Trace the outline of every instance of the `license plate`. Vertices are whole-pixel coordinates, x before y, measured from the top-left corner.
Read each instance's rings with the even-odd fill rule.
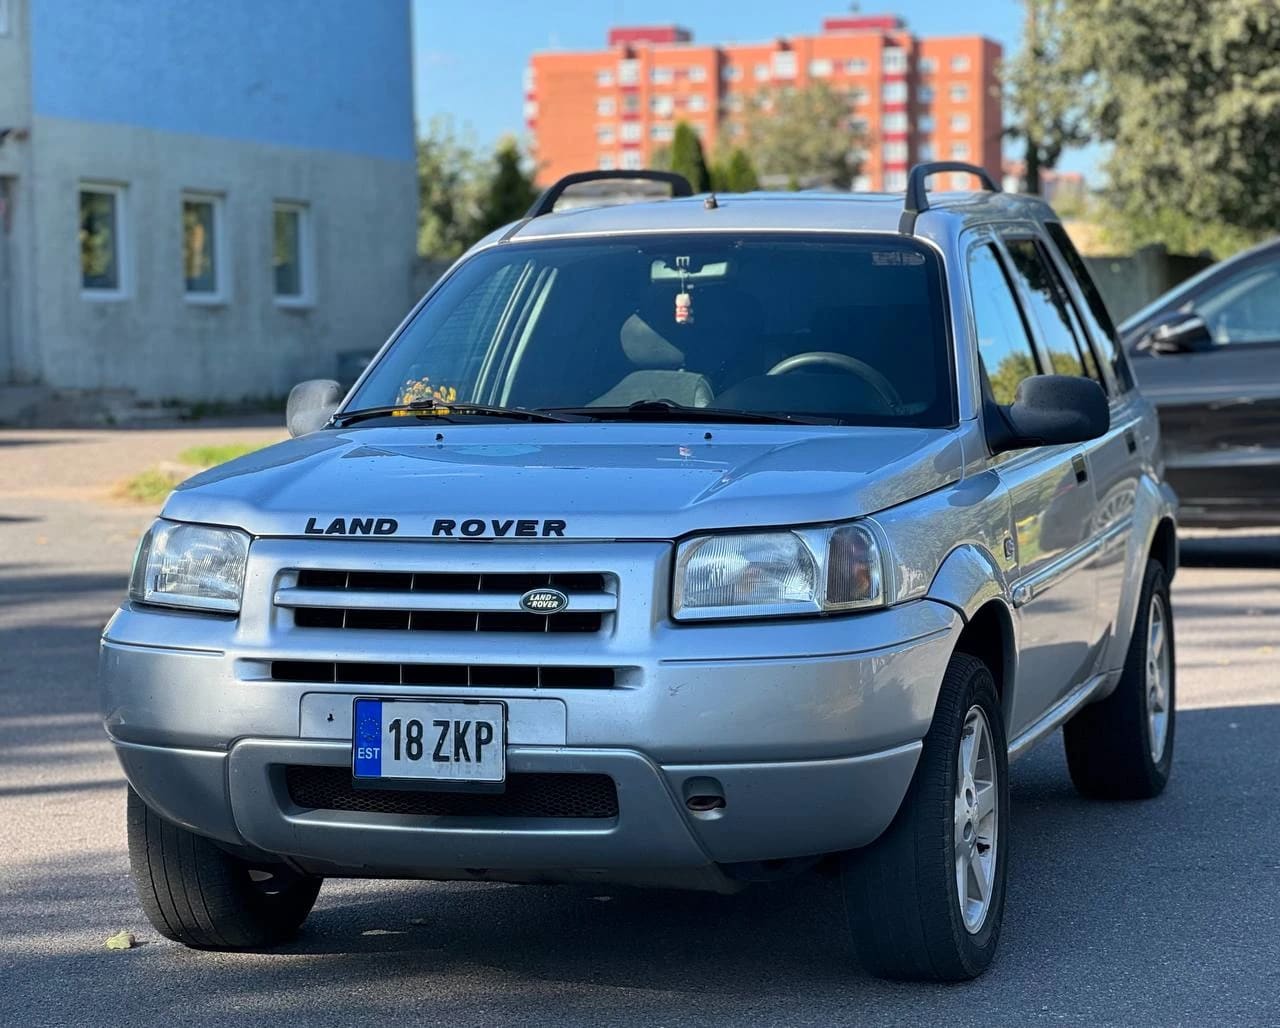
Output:
[[[455,784],[476,783],[502,783],[505,779],[506,714],[504,703],[436,700],[426,701],[361,698],[355,700],[353,723],[353,777],[358,780],[387,779]]]

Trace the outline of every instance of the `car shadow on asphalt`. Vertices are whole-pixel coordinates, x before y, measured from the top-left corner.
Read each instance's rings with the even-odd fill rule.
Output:
[[[1204,1002],[1206,974],[1215,982],[1215,1008],[1226,1021],[1275,973],[1280,896],[1274,886],[1280,810],[1273,801],[1280,705],[1184,711],[1180,714],[1175,772],[1167,793],[1154,801],[1110,804],[1082,800],[1072,790],[1058,740],[1051,740],[1014,766],[1009,896],[1000,958],[982,982],[951,988],[877,982],[858,970],[844,936],[839,882],[812,875],[727,896],[567,887],[328,881],[312,916],[297,940],[272,953],[219,954],[191,952],[159,939],[129,896],[122,855],[70,863],[52,854],[46,867],[20,867],[0,907],[8,934],[0,959],[14,994],[45,995],[38,984],[68,975],[93,997],[98,1018],[133,1017],[131,1005],[161,986],[168,997],[190,996],[187,1024],[205,1009],[210,1023],[287,995],[287,1017],[236,1023],[353,1023],[406,1008],[427,1009],[443,1024],[498,1023],[517,1017],[526,1023],[744,1023],[812,1023],[805,1011],[824,1009],[822,1021],[914,1022],[947,1014],[1017,1023],[1055,1011],[1077,1023],[1143,1022],[1155,1001],[1165,1010],[1191,1009]],[[129,925],[148,946],[134,954],[106,954],[97,938],[89,946],[68,941],[93,918],[103,918],[99,933]],[[55,952],[28,955],[36,939]]]

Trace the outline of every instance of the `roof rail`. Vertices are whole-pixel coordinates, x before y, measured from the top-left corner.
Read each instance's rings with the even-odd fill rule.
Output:
[[[564,176],[542,193],[524,216],[528,220],[553,212],[556,203],[569,187],[583,183],[601,181],[653,181],[670,184],[672,197],[687,197],[693,195],[693,189],[687,178],[675,172],[644,169],[640,170],[594,170],[574,173]]]
[[[978,177],[986,191],[1001,192],[1000,188],[984,168],[968,163],[956,161],[934,161],[915,165],[910,170],[903,211],[900,219],[899,230],[902,234],[909,235],[913,234],[916,219],[919,214],[929,209],[926,188],[926,179],[935,174],[945,172],[963,172]]]

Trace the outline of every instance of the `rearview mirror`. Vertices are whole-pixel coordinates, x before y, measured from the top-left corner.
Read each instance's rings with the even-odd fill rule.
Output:
[[[1138,344],[1138,350],[1147,350],[1154,354],[1172,354],[1197,352],[1213,348],[1213,339],[1207,324],[1200,315],[1184,311],[1171,320],[1158,325]]]
[[[338,382],[333,380],[309,380],[294,386],[288,397],[286,411],[286,424],[291,437],[297,437],[319,430],[327,423],[341,402],[344,392]]]
[[[1110,429],[1110,414],[1108,402],[1102,389],[1095,381],[1078,376],[1038,375],[1023,380],[1018,386],[1013,403],[1006,406],[996,406],[997,418],[988,418],[988,441],[994,453],[1040,446],[1085,442],[1103,436]]]

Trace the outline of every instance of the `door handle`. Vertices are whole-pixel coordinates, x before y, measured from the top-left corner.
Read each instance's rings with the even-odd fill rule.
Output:
[[[1088,470],[1085,458],[1079,455],[1072,456],[1072,463],[1074,470],[1077,483],[1085,483],[1088,479]]]
[[[1132,429],[1126,429],[1124,435],[1124,436],[1127,447],[1129,453],[1135,453],[1137,449],[1137,443],[1135,435]]]

